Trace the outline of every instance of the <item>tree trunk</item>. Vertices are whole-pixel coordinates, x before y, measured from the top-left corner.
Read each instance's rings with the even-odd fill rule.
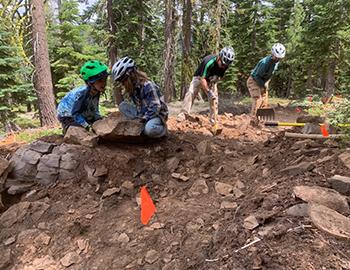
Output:
[[[288,80],[287,87],[284,98],[289,98],[291,94],[292,90],[292,82],[293,84],[292,77],[293,75],[292,68],[289,64],[288,71]]]
[[[146,35],[145,30],[145,25],[144,10],[143,6],[144,6],[143,0],[139,0],[139,6],[140,10],[139,19],[140,23],[139,27],[139,31],[140,47],[140,55],[144,55],[145,45],[145,39]]]
[[[217,0],[216,12],[215,16],[216,20],[215,33],[215,51],[218,52],[219,50],[221,38],[220,32],[221,28],[221,24],[222,6],[222,0]]]
[[[34,86],[38,99],[39,112],[40,116],[41,126],[51,126],[57,124],[55,100],[53,89],[52,81],[49,58],[48,49],[47,37],[45,25],[44,3],[43,0],[32,0],[32,4],[31,8],[32,14],[32,30],[33,40],[34,62],[35,69]]]
[[[110,66],[111,66],[116,62],[117,54],[117,49],[115,43],[115,38],[117,31],[117,27],[115,22],[115,18],[113,10],[113,0],[107,0],[107,10],[108,24],[110,36],[108,43],[109,47],[108,52],[109,52],[109,56]]]
[[[113,10],[113,0],[107,0],[107,9],[108,27],[110,35],[108,43],[109,64],[112,69],[114,63],[116,62],[117,56],[117,50],[115,37],[116,37],[117,30],[117,26],[115,22],[115,18]],[[112,90],[111,97],[114,104],[120,104],[121,102],[121,97],[120,88],[114,88],[114,83],[112,78],[110,81],[111,92]]]
[[[183,37],[182,52],[182,58],[181,81],[181,85],[180,98],[183,99],[187,90],[188,89],[191,78],[192,72],[190,62],[190,58],[191,40],[192,10],[192,0],[184,0],[183,3],[183,7],[182,30]]]
[[[311,93],[312,93],[313,87],[313,68],[312,66],[308,66],[307,72],[306,89],[308,91]]]
[[[166,103],[171,101],[175,91],[174,67],[174,45],[175,19],[175,0],[165,0],[165,53],[164,57],[165,61],[164,68],[164,89]]]
[[[254,9],[253,18],[253,27],[251,35],[251,41],[252,51],[255,51],[256,49],[256,36],[257,32],[256,30],[257,18],[258,6],[257,8],[258,3],[256,0],[253,4]]]
[[[324,94],[322,99],[323,103],[328,103],[331,99],[334,93],[335,87],[335,74],[336,68],[337,62],[336,64],[336,59],[332,59],[329,64],[325,78],[325,81]]]

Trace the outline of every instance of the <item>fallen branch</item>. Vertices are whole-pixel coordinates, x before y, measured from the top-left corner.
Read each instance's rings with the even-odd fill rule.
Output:
[[[293,138],[310,139],[325,139],[332,138],[332,139],[336,138],[340,138],[345,137],[345,134],[331,134],[325,137],[323,135],[319,134],[305,134],[295,133],[285,132],[285,137]]]

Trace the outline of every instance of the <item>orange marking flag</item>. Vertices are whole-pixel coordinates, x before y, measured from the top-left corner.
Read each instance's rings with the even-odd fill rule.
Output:
[[[321,124],[320,127],[323,137],[328,137],[329,135],[329,133],[326,126],[327,125]]]
[[[144,186],[142,187],[141,188],[141,221],[143,225],[147,225],[149,221],[156,211],[156,208],[145,186]]]

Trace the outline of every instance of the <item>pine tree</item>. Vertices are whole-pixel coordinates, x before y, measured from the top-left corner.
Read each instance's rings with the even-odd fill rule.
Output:
[[[59,12],[59,20],[60,24],[55,24],[55,22],[51,20],[51,34],[49,38],[49,43],[53,74],[53,79],[56,93],[59,98],[65,95],[66,92],[84,83],[79,74],[80,68],[86,60],[97,59],[107,63],[106,50],[98,44],[98,41],[93,39],[96,34],[92,26],[84,22],[79,14],[78,3],[74,0],[63,0],[61,3],[61,8]],[[62,44],[59,46],[56,44]]]
[[[21,58],[17,56],[18,54],[18,48],[12,45],[12,40],[11,42],[12,35],[7,22],[0,18],[0,86],[1,84],[0,93],[0,120],[2,125],[5,126],[15,115],[14,110],[14,106],[22,100],[23,102],[23,89],[21,89],[17,76],[20,70],[20,66]]]

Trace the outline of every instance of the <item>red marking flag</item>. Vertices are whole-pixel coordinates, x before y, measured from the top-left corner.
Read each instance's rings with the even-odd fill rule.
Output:
[[[323,137],[328,137],[329,135],[329,133],[326,126],[327,125],[321,124],[320,127]]]
[[[143,225],[147,225],[149,221],[152,217],[156,211],[156,208],[149,193],[148,192],[145,186],[141,187],[141,221]]]

